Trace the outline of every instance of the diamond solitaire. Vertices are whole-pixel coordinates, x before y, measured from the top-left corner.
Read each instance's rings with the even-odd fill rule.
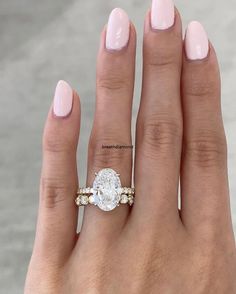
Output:
[[[114,170],[110,168],[106,168],[99,171],[96,175],[92,188],[80,188],[78,192],[78,196],[75,203],[79,206],[85,206],[91,204],[98,206],[101,210],[106,211],[110,211],[114,209],[121,204],[127,204],[132,205],[134,201],[134,188],[129,188],[121,186],[120,176]]]
[[[119,176],[114,170],[110,169],[102,169],[96,176],[95,180],[93,184],[93,189],[94,203],[101,209],[105,211],[109,211],[112,210],[119,204],[121,195],[121,184]]]

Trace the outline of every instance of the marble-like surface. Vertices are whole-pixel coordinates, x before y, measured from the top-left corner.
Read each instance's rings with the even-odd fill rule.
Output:
[[[53,0],[12,0],[8,1],[0,0],[0,144],[0,293],[7,294],[22,293],[24,280],[33,242],[38,200],[38,185],[41,162],[41,137],[45,118],[52,99],[54,87],[58,79],[66,79],[77,89],[81,96],[83,117],[79,153],[79,166],[81,183],[85,180],[84,166],[85,166],[87,144],[94,108],[95,84],[95,61],[99,40],[99,35],[111,9],[118,6],[126,9],[137,28],[139,41],[138,48],[137,81],[134,104],[134,118],[136,114],[139,100],[141,75],[141,44],[143,19],[150,2],[141,0],[101,0],[97,1]],[[223,88],[223,111],[229,147],[229,170],[234,228],[236,229],[236,148],[236,85],[235,81],[236,75],[236,4],[235,0],[221,1],[204,0],[192,1],[183,1],[177,0],[176,3],[183,16],[184,26],[189,20],[197,19],[203,22],[218,53],[222,72]]]

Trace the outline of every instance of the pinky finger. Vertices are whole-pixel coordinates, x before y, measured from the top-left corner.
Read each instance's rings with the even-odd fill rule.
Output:
[[[186,53],[183,60],[182,90],[183,96],[184,132],[182,172],[182,179],[181,183],[182,191],[182,209],[181,213],[182,219],[185,225],[202,234],[207,230],[208,235],[209,228],[213,235],[228,231],[232,236],[232,227],[230,214],[229,195],[227,172],[227,149],[221,111],[220,86],[220,77],[217,59],[213,46],[209,42],[205,31],[201,24],[197,22],[192,22],[188,27],[185,40]]]

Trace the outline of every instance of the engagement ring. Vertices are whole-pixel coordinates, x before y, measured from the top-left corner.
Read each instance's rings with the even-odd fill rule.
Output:
[[[134,188],[126,187],[122,187],[120,179],[120,175],[113,170],[114,169],[106,168],[101,170],[95,174],[95,179],[93,183],[93,187],[79,188],[77,195],[76,202],[77,206],[86,206],[90,204],[97,206],[104,211],[110,211],[114,209],[121,204],[128,204],[132,206],[134,202],[134,196],[135,192]]]

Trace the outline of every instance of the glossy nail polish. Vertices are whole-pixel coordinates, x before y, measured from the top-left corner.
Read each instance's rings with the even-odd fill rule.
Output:
[[[153,29],[164,30],[165,30],[173,26],[175,17],[175,9],[174,4],[172,0],[154,0],[152,1],[151,18],[151,25]]]
[[[188,59],[193,60],[201,60],[207,57],[209,50],[209,42],[207,34],[204,29],[202,25],[198,22],[196,21],[192,21],[188,26],[186,31],[185,42],[185,49]]]
[[[57,85],[56,88],[54,97],[53,110],[54,114],[58,117],[65,117],[69,115],[71,113],[73,101],[73,91],[69,84],[66,82],[62,80],[60,80]]]
[[[128,16],[126,12],[119,8],[115,8],[111,13],[109,17],[107,28],[106,39],[106,48],[112,50],[120,50],[126,46],[128,44],[130,31],[130,21]]]

